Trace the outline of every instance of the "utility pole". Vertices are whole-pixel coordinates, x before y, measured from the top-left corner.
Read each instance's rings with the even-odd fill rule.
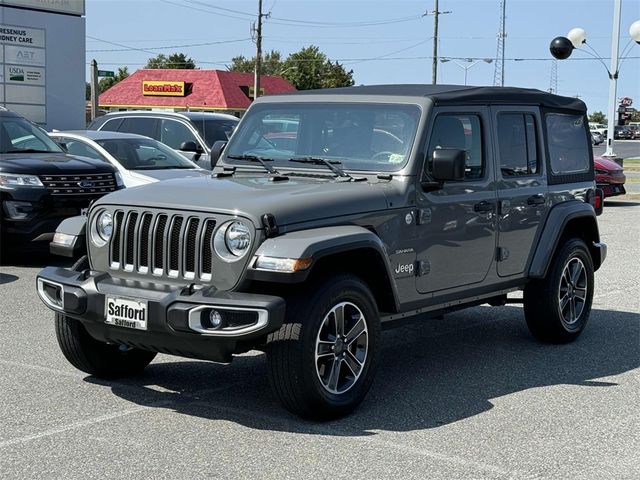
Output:
[[[432,84],[436,85],[437,81],[438,50],[438,35],[439,19],[439,15],[451,13],[451,11],[439,11],[439,0],[435,0],[434,10],[431,12],[425,12],[422,16],[434,15],[434,25],[433,48],[432,71]]]
[[[91,80],[90,84],[91,88],[91,120],[94,120],[96,118],[98,111],[98,67],[97,62],[94,58],[91,63]]]
[[[254,100],[260,96],[260,81],[262,66],[262,19],[269,16],[269,14],[262,14],[262,0],[258,0],[258,15],[257,24],[254,24],[252,28],[252,35],[255,35],[256,49],[256,54],[254,76]]]

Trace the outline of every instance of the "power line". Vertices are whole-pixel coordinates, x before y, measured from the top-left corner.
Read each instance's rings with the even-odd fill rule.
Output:
[[[271,17],[269,23],[286,26],[296,27],[321,28],[340,28],[347,27],[356,28],[401,23],[420,19],[421,15],[409,16],[391,19],[371,20],[355,22],[327,22],[313,21],[280,17]],[[254,18],[254,14],[248,12],[225,8],[194,0],[186,0],[190,5],[182,4],[167,0],[161,0],[165,3],[208,13],[237,19],[246,20]],[[198,5],[206,8],[199,8],[193,5]]]
[[[222,44],[236,43],[248,41],[252,40],[248,36],[247,38],[230,40],[219,41],[199,43],[165,46],[160,46],[149,47],[147,48],[157,50],[168,49],[173,49],[191,47],[209,46],[213,45]],[[125,47],[127,48],[113,49],[91,49],[85,50],[88,52],[115,52],[122,51],[139,50],[131,47]],[[101,42],[105,42],[104,40],[100,40]]]
[[[406,56],[402,57],[382,57],[354,58],[340,58],[332,59],[332,61],[337,61],[343,63],[347,62],[374,61],[419,60],[427,60],[433,58],[430,56]],[[539,62],[546,62],[553,61],[553,58],[505,58],[505,61],[520,62],[534,61]],[[439,56],[439,59],[468,61],[483,60],[487,57],[467,57]],[[232,60],[216,61],[193,60],[197,64],[228,65]],[[100,65],[121,65],[125,63],[132,66],[141,65],[146,65],[146,63],[134,62],[101,62]],[[584,58],[571,58],[564,60],[565,62],[586,61],[595,61],[590,57]],[[290,59],[289,62],[296,62],[300,63],[317,61],[314,59]],[[640,56],[627,57],[627,60],[640,60]],[[610,59],[602,56],[603,60]]]

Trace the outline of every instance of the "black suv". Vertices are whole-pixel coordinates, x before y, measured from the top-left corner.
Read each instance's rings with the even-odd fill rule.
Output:
[[[254,349],[266,350],[269,376],[277,396],[289,410],[305,417],[330,418],[346,414],[360,403],[372,383],[381,346],[381,330],[410,318],[423,322],[437,321],[453,310],[484,304],[505,305],[511,292],[524,290],[524,317],[534,337],[559,344],[576,339],[588,322],[594,290],[594,274],[606,257],[606,245],[600,243],[596,215],[602,205],[594,181],[594,166],[585,104],[580,100],[528,89],[431,85],[389,85],[302,92],[289,95],[262,97],[251,104],[210,177],[175,181],[116,192],[93,204],[85,225],[61,225],[67,233],[87,240],[88,254],[71,270],[48,267],[38,274],[38,292],[44,303],[56,313],[56,328],[62,353],[80,370],[106,378],[138,374],[159,352],[229,363],[235,354]]]
[[[17,114],[0,107],[0,162],[1,244],[2,250],[47,250],[56,228],[63,219],[85,213],[92,201],[119,188],[121,184],[114,167],[107,163],[82,157],[76,157],[66,154],[58,144],[48,137],[44,130]]]
[[[211,169],[210,155],[212,146],[219,141],[228,141],[239,120],[232,115],[206,112],[121,111],[123,112],[113,112],[97,118],[88,126],[89,130],[100,130],[133,133],[150,137],[163,143],[177,151],[203,168]]]

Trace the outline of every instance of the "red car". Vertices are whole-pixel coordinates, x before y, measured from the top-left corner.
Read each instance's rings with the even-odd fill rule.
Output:
[[[626,192],[624,185],[626,179],[622,167],[613,161],[600,157],[594,157],[594,163],[597,188],[603,189],[604,197],[610,197],[618,195],[624,195]]]

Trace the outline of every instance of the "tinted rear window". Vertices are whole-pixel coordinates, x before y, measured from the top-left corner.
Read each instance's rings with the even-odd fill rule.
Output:
[[[550,113],[545,116],[551,169],[554,175],[563,175],[589,172],[590,163],[590,145],[584,124],[584,117],[580,115],[554,113]]]

